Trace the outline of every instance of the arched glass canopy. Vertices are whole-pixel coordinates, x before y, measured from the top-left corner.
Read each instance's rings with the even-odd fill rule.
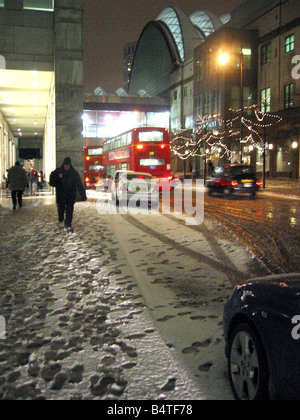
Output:
[[[190,19],[197,28],[207,37],[213,33],[217,29],[222,25],[221,21],[214,15],[212,13],[208,13],[204,11],[197,11],[190,16]]]
[[[171,7],[167,7],[158,17],[158,18],[155,20],[164,22],[167,26],[172,34],[173,37],[176,43],[181,60],[184,62],[185,58],[184,42],[183,37],[182,30],[179,18],[175,10]]]

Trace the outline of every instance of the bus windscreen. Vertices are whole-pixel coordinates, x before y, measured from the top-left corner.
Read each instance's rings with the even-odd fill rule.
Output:
[[[103,149],[101,148],[95,149],[97,148],[91,148],[87,150],[88,154],[88,156],[101,156],[103,153]]]
[[[146,132],[148,131],[142,132],[144,131],[140,132],[139,133],[139,142],[163,142],[164,140],[164,133],[162,132],[156,131]]]

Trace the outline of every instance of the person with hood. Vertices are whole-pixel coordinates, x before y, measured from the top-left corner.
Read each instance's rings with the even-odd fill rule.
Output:
[[[67,230],[72,231],[72,223],[77,189],[83,201],[87,200],[85,188],[84,187],[79,174],[72,166],[71,159],[67,157],[65,158],[62,166],[51,173],[50,178],[50,185],[56,188],[56,198],[58,211],[59,227],[64,227],[63,222]]]
[[[15,166],[14,166],[8,170],[8,173],[7,182],[11,191],[12,200],[13,204],[13,209],[15,212],[17,205],[17,198],[20,210],[22,207],[22,202],[23,194],[25,189],[28,185],[28,181],[25,170],[23,168],[20,163],[21,162],[16,162]]]

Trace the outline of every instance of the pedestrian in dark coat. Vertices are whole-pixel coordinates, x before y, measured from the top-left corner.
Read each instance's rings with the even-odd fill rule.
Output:
[[[77,189],[83,201],[87,200],[85,188],[84,187],[79,174],[73,167],[70,158],[65,158],[62,166],[51,173],[50,178],[50,185],[56,188],[56,197],[58,212],[59,226],[63,227],[63,222],[68,230],[72,230],[72,224],[74,208],[76,197]]]
[[[13,209],[15,212],[17,204],[17,198],[20,210],[22,207],[22,199],[25,188],[28,186],[28,181],[25,170],[21,166],[19,162],[16,162],[15,166],[14,166],[8,170],[8,176],[7,181],[11,192],[13,204]]]

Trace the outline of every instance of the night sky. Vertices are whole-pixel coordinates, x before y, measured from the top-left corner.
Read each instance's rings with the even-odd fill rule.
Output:
[[[151,0],[85,0],[84,44],[85,84],[85,93],[92,92],[97,86],[101,86],[106,92],[111,93],[115,92],[118,88],[123,86],[123,50],[125,45],[131,42],[137,41],[143,29],[148,22],[155,19],[165,7],[171,5],[179,7],[189,16],[195,11],[200,10],[208,10],[214,12],[218,17],[229,12],[240,4],[242,0]]]

